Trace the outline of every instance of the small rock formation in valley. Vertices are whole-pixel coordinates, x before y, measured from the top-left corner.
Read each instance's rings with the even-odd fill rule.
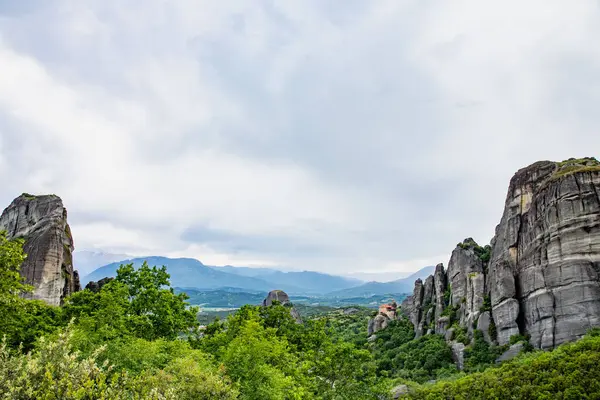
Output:
[[[97,293],[101,290],[103,286],[110,282],[114,280],[114,278],[112,277],[106,277],[104,278],[103,278],[98,281],[90,281],[85,287],[85,289],[87,289],[95,293]]]
[[[274,290],[269,292],[267,296],[263,301],[263,306],[266,307],[272,306],[275,301],[282,305],[290,308],[290,313],[294,319],[298,323],[303,323],[299,313],[293,306],[290,300],[288,294],[281,290]]]
[[[24,252],[28,255],[22,266],[21,272],[25,279],[26,283],[33,286],[33,292],[25,295],[26,298],[39,299],[44,301],[51,305],[60,305],[65,297],[80,289],[79,277],[77,271],[73,269],[72,254],[74,247],[73,240],[67,220],[67,212],[60,198],[54,195],[38,196],[23,194],[14,200],[4,211],[0,217],[0,230],[6,231],[8,238],[25,238]]]
[[[384,304],[380,305],[376,316],[370,319],[368,323],[368,336],[372,335],[378,331],[383,329],[387,327],[389,321],[396,319],[397,305],[395,301],[388,304]]]
[[[458,334],[470,341],[475,329],[480,330],[488,343],[507,345],[514,334],[528,337],[530,344],[537,348],[549,349],[581,337],[591,328],[600,325],[600,163],[591,157],[560,162],[541,161],[519,170],[511,180],[503,214],[490,245],[481,247],[471,238],[465,239],[452,253],[447,270],[439,263],[434,274],[424,281],[416,280],[413,295],[404,300],[400,312],[414,324],[416,337],[430,333],[445,334],[458,359],[461,347],[453,340]],[[522,347],[513,346],[509,358]]]

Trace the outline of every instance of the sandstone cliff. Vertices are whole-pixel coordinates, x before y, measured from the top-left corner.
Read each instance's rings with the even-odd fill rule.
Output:
[[[511,181],[502,218],[492,242],[492,253],[487,280],[491,299],[492,313],[497,329],[499,344],[506,344],[511,336],[520,332],[531,335],[530,343],[539,348],[550,348],[582,336],[591,327],[600,325],[600,287],[599,283],[600,257],[600,165],[595,159],[567,160],[561,163],[540,162],[518,171]]]
[[[4,211],[0,217],[0,230],[6,230],[9,238],[25,238],[24,252],[28,255],[20,271],[28,283],[34,287],[33,293],[25,295],[29,298],[40,299],[52,305],[60,305],[64,297],[80,289],[78,273],[73,269],[72,254],[74,248],[73,241],[67,219],[67,212],[60,198],[54,195],[40,196],[34,196],[23,194],[14,200]]]
[[[458,333],[468,338],[472,337],[474,329],[482,330],[485,340],[503,345],[508,343],[513,335],[529,335],[532,346],[545,349],[582,337],[591,327],[600,326],[600,163],[592,158],[559,162],[539,162],[518,171],[510,182],[503,215],[490,246],[481,247],[470,238],[459,244],[452,254],[446,271],[441,264],[436,267],[436,272],[424,282],[417,280],[413,294],[403,302],[401,312],[414,323],[416,335],[434,333],[444,334],[449,341]]]

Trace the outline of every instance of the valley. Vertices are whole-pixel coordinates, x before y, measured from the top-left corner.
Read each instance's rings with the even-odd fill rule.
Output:
[[[17,393],[16,400],[47,395],[49,386],[61,394],[55,399],[96,398],[100,392],[110,393],[109,398],[180,399],[210,398],[231,399],[287,399],[301,393],[299,398],[414,399],[459,398],[597,398],[600,394],[596,379],[600,364],[600,281],[597,274],[599,264],[600,163],[592,158],[538,162],[518,171],[511,179],[502,219],[490,244],[480,245],[470,237],[458,243],[447,263],[423,268],[406,278],[384,282],[367,282],[312,271],[288,272],[271,269],[208,266],[192,258],[145,257],[111,262],[80,278],[73,260],[74,239],[60,197],[22,194],[0,215],[0,312],[0,332],[5,338],[0,351],[0,393]]]

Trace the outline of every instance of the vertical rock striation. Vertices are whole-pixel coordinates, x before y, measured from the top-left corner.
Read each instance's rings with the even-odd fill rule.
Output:
[[[517,172],[511,181],[501,222],[496,229],[488,277],[493,317],[496,323],[499,344],[507,344],[512,334],[530,334],[530,343],[539,348],[552,348],[562,343],[574,340],[584,335],[589,328],[600,325],[600,286],[599,281],[600,261],[600,165],[595,159],[571,160],[560,163],[539,162]]]
[[[70,228],[67,222],[67,212],[60,198],[54,195],[40,196],[34,196],[23,194],[14,200],[4,211],[0,217],[0,230],[6,230],[9,238],[25,238],[24,251],[28,256],[22,266],[21,272],[27,283],[34,287],[33,293],[24,295],[28,298],[43,300],[51,305],[60,305],[65,297],[80,289],[79,279],[77,271],[73,269],[72,256],[74,246]]]
[[[567,160],[559,163],[547,161],[538,162],[518,171],[511,180],[502,217],[490,246],[481,247],[470,238],[459,244],[452,254],[446,272],[440,263],[431,279],[415,282],[414,294],[403,301],[401,312],[414,324],[417,336],[430,331],[452,337],[450,326],[456,324],[471,336],[475,328],[483,331],[485,340],[503,345],[509,343],[511,336],[519,334],[529,336],[531,344],[538,348],[547,349],[583,336],[589,328],[600,326],[600,163],[592,158]]]

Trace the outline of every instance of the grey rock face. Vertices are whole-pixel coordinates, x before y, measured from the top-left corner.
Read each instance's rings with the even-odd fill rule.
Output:
[[[368,321],[368,335],[369,337],[373,335],[375,333],[374,324],[374,318],[370,318]]]
[[[43,300],[51,305],[60,305],[65,297],[79,290],[80,286],[78,273],[74,270],[72,262],[72,254],[74,246],[70,228],[67,222],[67,212],[60,198],[54,195],[40,196],[34,196],[23,194],[14,200],[4,211],[0,217],[0,230],[6,230],[9,238],[25,238],[24,248],[27,258],[22,266],[21,272],[27,283],[34,287],[33,293],[24,295],[28,298]]]
[[[442,263],[436,265],[434,276],[435,311],[435,321],[438,321],[440,319],[446,304],[445,305],[444,295],[447,289],[447,277]],[[436,332],[439,330],[436,324]]]
[[[278,302],[282,305],[290,304],[290,300],[288,294],[281,290],[274,290],[269,292],[267,296],[263,301],[263,306],[269,306],[273,305],[273,302]]]
[[[373,318],[373,332],[375,333],[387,327],[390,320],[387,316],[380,314],[379,314]]]
[[[517,343],[515,344],[510,346],[508,350],[501,355],[496,361],[496,363],[500,363],[501,362],[510,360],[514,358],[518,355],[520,354],[524,347],[523,343]]]
[[[413,295],[405,298],[401,305],[401,311],[404,316],[408,318],[415,328],[415,333],[420,337],[423,333],[422,329],[423,325],[422,319],[424,288],[421,279],[417,279],[415,282],[415,286],[413,291]]]
[[[494,318],[498,332],[498,343],[507,344],[512,334],[527,333],[531,335],[531,344],[539,348],[551,348],[565,342],[580,338],[591,326],[600,326],[600,288],[598,275],[600,267],[600,169],[594,160],[580,160],[565,163],[540,162],[518,171],[511,181],[501,222],[496,229],[488,278]]]
[[[269,292],[267,296],[263,301],[263,306],[266,307],[272,306],[274,302],[278,302],[282,305],[290,308],[290,313],[296,322],[301,324],[302,320],[300,315],[297,310],[293,307],[288,295],[284,291],[280,290],[274,290]]]
[[[102,288],[105,285],[115,279],[112,277],[108,277],[101,279],[98,281],[90,281],[85,287],[85,289],[87,289],[95,293],[99,292]]]
[[[436,321],[435,333],[443,335],[447,334],[446,333],[449,329],[450,324],[450,320],[448,316],[443,316],[439,318]]]
[[[423,306],[427,306],[433,303],[434,295],[433,297],[434,289],[434,278],[431,274],[430,276],[426,278],[423,289]]]
[[[477,329],[481,331],[483,334],[484,340],[489,344],[490,344],[494,341],[491,337],[489,332],[491,323],[491,312],[487,311],[482,313],[481,314],[478,319],[477,324]]]
[[[403,384],[404,385],[399,385],[393,388],[392,391],[392,395],[393,399],[398,399],[408,394],[409,394],[409,389],[407,385]]]
[[[472,337],[474,328],[481,330],[487,343],[508,344],[512,335],[530,334],[530,343],[535,347],[545,349],[582,337],[591,327],[600,326],[600,163],[593,158],[557,163],[543,160],[517,172],[510,182],[503,215],[491,243],[491,254],[468,238],[453,251],[446,274],[440,264],[436,269],[432,284],[429,277],[424,284],[419,280],[415,284],[414,293],[403,302],[401,312],[414,324],[417,336],[422,335],[425,329],[445,335],[455,321]],[[443,294],[450,292],[449,303]],[[496,337],[491,337],[489,332],[495,332]]]
[[[448,266],[448,279],[451,285],[451,305],[459,307],[458,317],[460,325],[467,328],[471,333],[473,323],[478,318],[481,306],[483,305],[485,290],[485,280],[483,264],[482,260],[475,254],[474,247],[477,245],[471,238],[467,239],[453,251]]]
[[[465,346],[463,343],[457,342],[451,342],[451,347],[453,355],[453,359],[456,364],[457,368],[461,371],[464,369],[464,354]]]

